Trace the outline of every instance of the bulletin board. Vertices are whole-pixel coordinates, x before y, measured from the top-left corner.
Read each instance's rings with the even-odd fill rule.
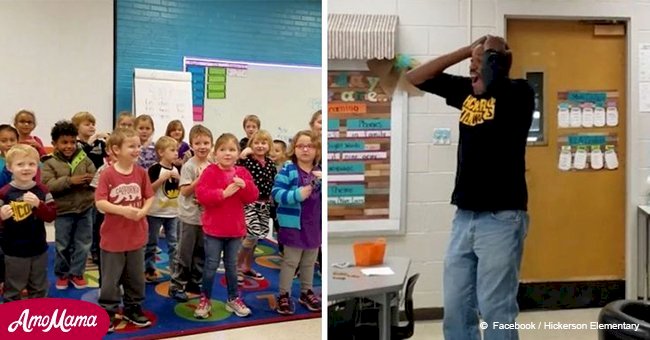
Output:
[[[185,57],[184,62],[184,69],[192,75],[192,110],[194,122],[203,124],[211,130],[216,137],[225,132],[233,133],[240,138],[244,137],[242,122],[246,115],[255,114],[261,119],[261,128],[268,131],[274,139],[280,139],[288,142],[300,130],[308,129],[311,116],[314,112],[321,109],[322,76],[320,67],[268,64],[212,59]]]
[[[618,136],[614,129],[619,125],[618,101],[619,97],[618,91],[563,91],[558,93],[558,138],[557,142],[559,155],[558,160],[558,167],[561,171],[572,172],[612,171],[619,168],[618,153]]]
[[[374,76],[368,71],[328,71],[328,78],[327,167],[328,173],[328,208],[329,232],[398,232],[402,223],[405,182],[406,148],[403,138],[405,137],[406,95],[398,90],[391,96],[383,91],[379,83],[379,78]]]

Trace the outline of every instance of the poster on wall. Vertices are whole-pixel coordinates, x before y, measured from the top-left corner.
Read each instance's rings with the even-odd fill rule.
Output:
[[[206,58],[184,57],[184,67],[192,76],[193,120],[211,129],[216,138],[223,133],[232,133],[241,138],[245,135],[241,124],[246,115],[257,115],[261,121],[261,128],[270,133],[273,139],[278,139],[288,143],[298,131],[308,128],[310,119],[314,112],[321,109],[322,77],[321,67],[261,63],[245,61],[236,61]]]
[[[391,100],[378,84],[380,79],[365,71],[329,71],[328,76],[328,122],[327,127],[328,141],[327,146],[328,168],[328,217],[330,221],[345,220],[376,220],[389,218],[391,142]]]

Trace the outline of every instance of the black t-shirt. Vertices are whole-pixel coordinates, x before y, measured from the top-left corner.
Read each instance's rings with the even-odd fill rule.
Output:
[[[247,148],[249,142],[249,138],[247,137],[245,137],[241,139],[239,143],[240,145],[240,151],[242,151],[246,148]]]
[[[79,147],[85,152],[88,157],[93,163],[96,169],[100,168],[104,163],[104,159],[107,155],[106,150],[106,142],[100,139],[96,139],[93,144],[89,144],[81,140],[77,140]]]
[[[455,186],[452,196],[452,203],[461,209],[477,211],[526,210],[528,197],[525,176],[525,151],[528,132],[531,124],[534,107],[534,91],[524,79],[508,79],[494,85],[492,92],[474,97],[470,78],[444,74],[426,81],[418,86],[421,90],[435,94],[445,98],[447,104],[461,110],[459,121],[459,140]]]
[[[0,245],[6,255],[17,257],[30,257],[39,255],[47,251],[46,233],[44,221],[51,222],[56,218],[56,207],[53,199],[46,186],[34,182],[26,187],[20,187],[12,182],[6,185],[0,189],[0,206],[11,205],[14,216],[0,223],[0,229],[2,233]],[[23,195],[28,192],[32,192],[42,201],[38,208],[33,208],[27,203],[23,201]]]

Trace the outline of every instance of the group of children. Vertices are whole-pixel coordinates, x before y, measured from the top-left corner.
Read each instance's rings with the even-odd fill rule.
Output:
[[[178,301],[188,301],[188,293],[200,294],[199,303],[194,313],[195,318],[208,318],[212,312],[211,297],[218,266],[223,262],[227,286],[226,310],[242,317],[252,314],[240,296],[239,287],[245,279],[264,280],[263,275],[253,269],[253,254],[258,241],[268,236],[271,218],[283,253],[276,312],[284,315],[293,314],[294,306],[290,293],[295,272],[300,271],[301,292],[298,301],[311,311],[320,311],[320,301],[311,288],[321,241],[321,112],[314,113],[310,122],[311,129],[297,132],[288,149],[283,141],[273,140],[268,132],[262,130],[258,116],[247,115],[242,123],[247,136],[240,140],[230,133],[223,134],[214,141],[211,131],[203,125],[194,125],[189,132],[189,143],[184,142],[185,130],[180,120],[169,122],[166,135],[153,142],[154,122],[148,114],[134,117],[127,113],[121,113],[112,133],[96,133],[94,116],[87,112],[76,113],[71,119],[57,122],[51,132],[53,153],[46,154],[43,142],[31,134],[36,124],[35,114],[24,110],[16,114],[13,125],[0,124],[0,248],[4,254],[0,276],[5,301],[47,296],[47,247],[44,222],[54,222],[56,247],[55,272],[57,289],[67,289],[71,283],[78,290],[87,286],[84,276],[86,260],[90,255],[100,268],[99,304],[110,314],[111,327],[122,302],[122,317],[140,328],[152,324],[142,311],[146,282],[158,282],[162,277],[155,264],[159,233],[163,230],[167,243],[171,276],[169,296]]]

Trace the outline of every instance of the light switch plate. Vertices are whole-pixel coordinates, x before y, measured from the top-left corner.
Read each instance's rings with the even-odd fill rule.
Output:
[[[449,128],[434,128],[433,133],[433,144],[436,145],[450,145],[451,143],[451,129]]]

